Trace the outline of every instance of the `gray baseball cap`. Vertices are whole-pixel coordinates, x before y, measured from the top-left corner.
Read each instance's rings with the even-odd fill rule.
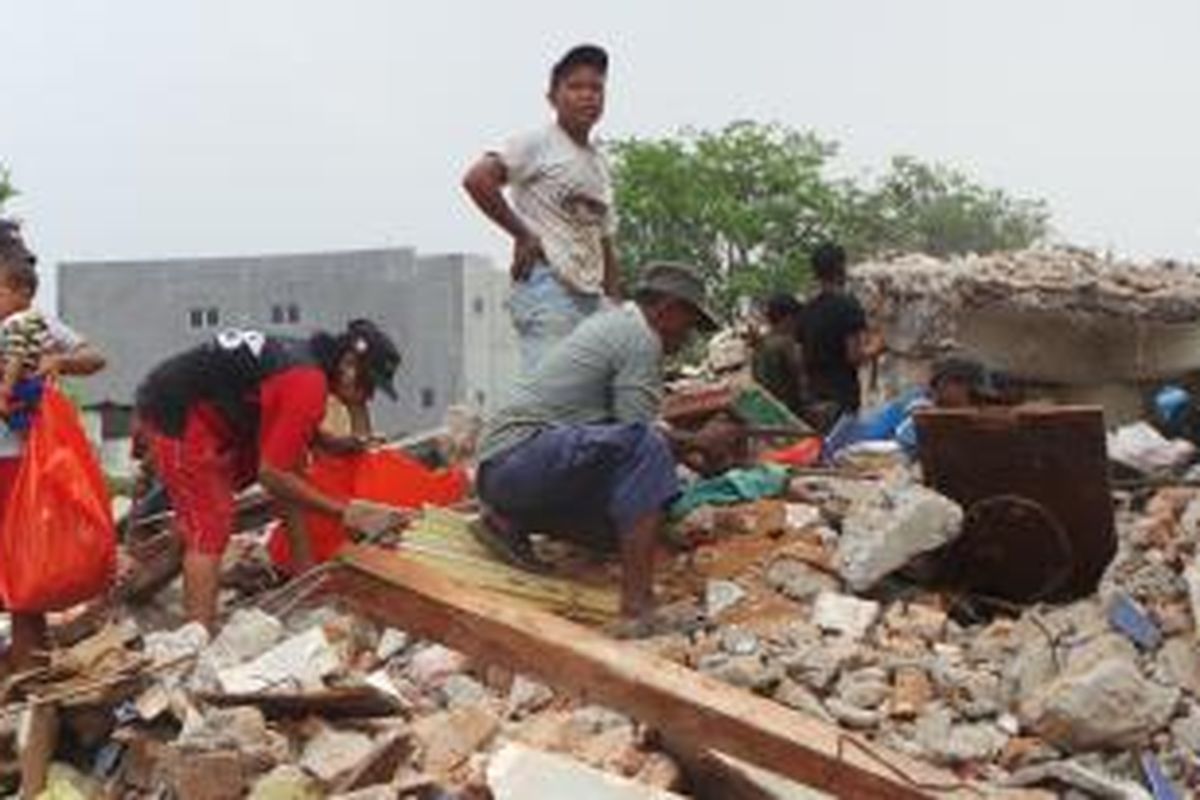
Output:
[[[697,312],[697,326],[708,333],[720,329],[718,318],[708,306],[705,284],[697,269],[684,263],[665,261],[655,261],[645,265],[642,270],[642,279],[635,291],[635,296],[649,292],[667,295],[683,301],[692,306]]]

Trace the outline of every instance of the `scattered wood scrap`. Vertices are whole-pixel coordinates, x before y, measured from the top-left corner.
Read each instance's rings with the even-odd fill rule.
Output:
[[[267,719],[301,719],[311,716],[317,716],[328,720],[395,716],[403,712],[403,705],[397,700],[370,686],[327,689],[322,691],[297,693],[263,692],[229,694],[215,693],[198,693],[195,698],[205,703],[219,707],[254,706],[260,709]]]

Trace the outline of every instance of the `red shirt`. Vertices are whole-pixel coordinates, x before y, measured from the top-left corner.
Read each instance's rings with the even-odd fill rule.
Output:
[[[190,413],[194,417],[190,422],[203,426],[207,437],[220,447],[241,450],[252,446],[257,452],[257,463],[283,470],[291,470],[300,465],[324,417],[328,393],[327,379],[323,371],[316,366],[296,366],[274,373],[263,380],[258,387],[260,419],[257,443],[237,441],[229,425],[213,405],[206,403],[196,405]]]

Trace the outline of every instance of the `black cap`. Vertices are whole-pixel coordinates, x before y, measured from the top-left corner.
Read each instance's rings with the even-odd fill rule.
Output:
[[[394,384],[395,374],[401,362],[401,357],[398,349],[390,337],[381,330],[369,319],[357,319],[350,322],[347,328],[351,348],[364,359],[373,387],[382,391],[394,401],[399,398]]]
[[[605,76],[608,72],[608,53],[602,48],[593,44],[581,44],[572,48],[559,59],[554,65],[551,72],[551,90],[555,89],[566,77],[571,71],[580,66],[591,66]]]

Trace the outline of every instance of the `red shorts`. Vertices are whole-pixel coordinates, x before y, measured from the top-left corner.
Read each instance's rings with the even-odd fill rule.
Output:
[[[139,433],[171,501],[175,516],[175,527],[184,544],[186,551],[206,555],[222,555],[232,534],[235,493],[254,482],[257,472],[257,454],[254,448],[238,448],[225,441],[195,414],[189,414],[183,436],[174,439],[143,420],[139,425]]]

